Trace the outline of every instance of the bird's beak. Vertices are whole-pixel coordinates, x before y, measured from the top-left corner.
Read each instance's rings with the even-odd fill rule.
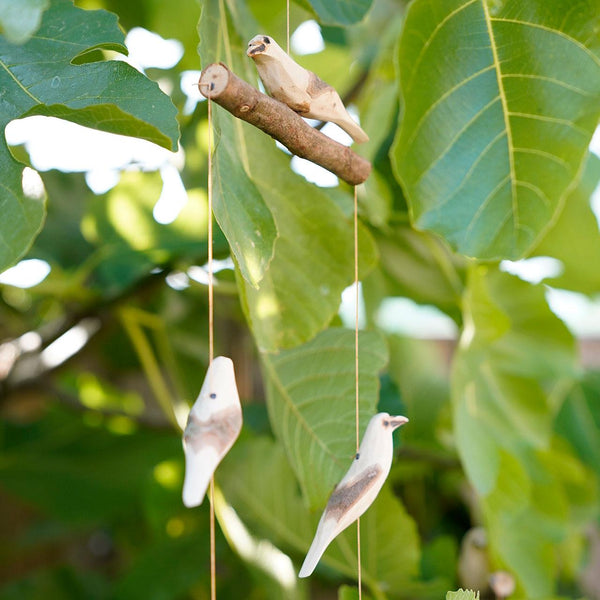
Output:
[[[251,57],[257,54],[259,54],[265,51],[266,47],[264,43],[253,43],[248,46],[247,52],[247,56]]]
[[[389,421],[392,427],[392,431],[399,427],[409,422],[409,419],[403,416],[392,416],[394,417],[390,417]]]

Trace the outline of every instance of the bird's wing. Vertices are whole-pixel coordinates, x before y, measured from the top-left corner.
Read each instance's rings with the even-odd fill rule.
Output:
[[[326,518],[331,519],[335,519],[339,525],[336,529],[340,532],[364,512],[373,499],[371,499],[368,503],[364,502],[371,497],[370,491],[375,488],[382,474],[382,469],[378,464],[373,464],[364,469],[354,477],[345,481],[344,480],[336,487],[329,500],[325,512]]]
[[[185,505],[189,507],[201,504],[210,480],[216,468],[239,434],[242,424],[241,407],[233,405],[214,413],[208,420],[200,420],[192,408],[184,434],[184,449],[186,460],[186,469],[183,492],[183,500]]]
[[[299,77],[297,69],[287,69],[285,62],[276,58],[262,62],[257,57],[256,64],[259,75],[267,91],[271,96],[287,105],[296,112],[303,113],[309,110],[311,99],[305,88],[303,77]]]
[[[335,89],[321,80],[315,75],[311,73],[311,78],[308,90],[311,97],[310,111],[302,116],[335,123],[345,131],[358,143],[368,141],[368,136],[352,118],[346,109],[339,95]]]

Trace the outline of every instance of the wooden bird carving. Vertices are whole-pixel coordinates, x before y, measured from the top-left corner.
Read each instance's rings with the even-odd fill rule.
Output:
[[[364,513],[373,502],[381,489],[390,471],[393,455],[393,446],[392,431],[409,421],[405,416],[391,416],[387,413],[379,413],[371,418],[360,445],[359,451],[345,476],[336,487],[329,499],[324,512],[319,522],[315,536],[299,573],[299,577],[306,577],[311,574],[326,549],[333,539]]]
[[[277,43],[273,38],[265,35],[256,35],[248,44],[247,55],[254,60],[260,77],[268,93],[276,99],[284,103],[303,117],[332,122],[336,124],[349,134],[356,143],[366,142],[369,138],[357,123],[351,117],[335,89],[323,81],[314,73],[303,68],[290,57]]]
[[[190,412],[183,437],[183,443],[186,463],[183,490],[183,501],[186,507],[193,507],[201,504],[214,471],[239,435],[242,425],[242,413],[235,378],[233,363],[229,358],[218,356],[211,362],[199,395]]]

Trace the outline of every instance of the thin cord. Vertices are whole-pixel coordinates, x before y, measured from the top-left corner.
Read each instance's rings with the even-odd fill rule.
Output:
[[[209,358],[209,365],[212,364],[214,356],[214,316],[213,247],[213,226],[212,163],[213,144],[212,135],[212,100],[208,98],[207,106],[208,108],[208,174],[207,185],[208,207],[208,261],[207,265],[208,279],[208,314]],[[210,499],[210,513],[209,517],[210,525],[210,560],[211,600],[216,600],[216,577],[215,522],[214,499],[214,475],[210,481],[209,493]]]
[[[354,277],[355,299],[355,391],[355,398],[356,452],[358,453],[360,444],[359,429],[359,334],[359,293],[358,270],[358,214],[357,187],[354,185]]]
[[[213,270],[213,206],[212,161],[213,145],[212,134],[212,102],[209,98],[208,103],[208,127],[209,131],[208,150],[208,180],[207,184],[208,206],[208,261],[207,265],[208,285],[208,296],[209,358],[209,364],[212,363],[214,356],[214,293]]]
[[[287,52],[289,55],[290,51],[290,0],[286,0],[286,22],[287,44]]]
[[[354,276],[355,298],[355,401],[356,448],[357,456],[360,448],[359,420],[359,291],[358,268],[358,203],[357,186],[354,186]],[[360,517],[357,520],[357,560],[358,590],[359,600],[362,600],[362,580],[361,557],[360,524]]]

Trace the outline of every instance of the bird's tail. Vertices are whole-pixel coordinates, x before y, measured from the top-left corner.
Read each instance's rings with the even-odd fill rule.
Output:
[[[184,505],[188,508],[198,506],[202,503],[213,472],[212,465],[207,465],[205,460],[203,461],[194,450],[185,448],[185,473],[182,496]]]
[[[343,129],[347,133],[352,137],[355,143],[363,143],[369,141],[369,137],[359,125],[349,117],[343,119],[339,119],[333,122]]]
[[[314,570],[323,554],[333,539],[330,531],[325,531],[324,527],[322,527],[322,523],[319,523],[315,536],[299,572],[298,577],[302,578],[310,576]]]

